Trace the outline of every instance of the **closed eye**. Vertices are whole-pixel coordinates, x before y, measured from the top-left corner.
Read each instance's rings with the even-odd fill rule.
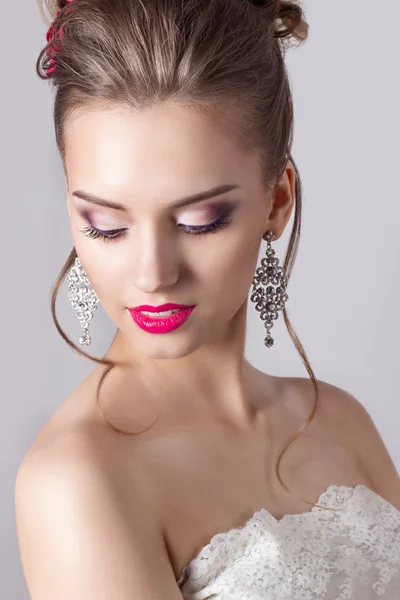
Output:
[[[127,229],[115,230],[111,230],[103,231],[98,229],[91,225],[86,227],[82,230],[80,230],[84,235],[93,239],[97,239],[99,238],[104,240],[102,241],[116,241],[121,238],[125,236]]]

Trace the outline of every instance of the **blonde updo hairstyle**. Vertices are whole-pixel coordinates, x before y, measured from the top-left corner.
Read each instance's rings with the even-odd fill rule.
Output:
[[[46,75],[50,62],[49,50],[61,41],[55,37],[40,52],[36,66],[38,77],[51,80],[55,93],[53,113],[57,146],[65,166],[64,130],[70,116],[91,103],[105,107],[119,105],[141,110],[166,100],[175,102],[202,115],[224,120],[242,146],[259,157],[265,186],[271,190],[279,180],[289,158],[294,166],[296,174],[296,195],[293,227],[283,264],[284,274],[289,282],[298,247],[301,226],[302,188],[299,172],[291,153],[293,130],[293,102],[288,75],[284,61],[286,48],[305,42],[309,31],[302,9],[297,2],[273,0],[109,0],[38,0],[41,11],[46,21],[52,20],[55,30],[63,29],[62,47],[55,54],[56,68],[51,77]],[[96,402],[101,420],[121,432],[106,420],[100,408],[100,387],[105,377],[117,364],[110,360],[90,356],[72,342],[60,327],[55,309],[58,292],[77,256],[73,247],[52,288],[51,307],[54,323],[61,336],[76,352],[105,367],[97,387]],[[280,476],[279,465],[285,451],[313,419],[320,401],[318,383],[301,342],[293,330],[285,308],[283,312],[285,324],[313,384],[315,403],[308,420],[280,452],[275,471],[281,484],[290,491]],[[304,499],[307,504],[319,506]]]

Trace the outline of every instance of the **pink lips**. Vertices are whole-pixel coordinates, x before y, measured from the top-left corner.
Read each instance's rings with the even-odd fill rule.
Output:
[[[179,305],[171,303],[167,303],[159,306],[155,306],[143,305],[128,309],[133,319],[142,330],[152,333],[167,333],[174,330],[183,325],[194,310],[195,306]],[[143,314],[139,311],[154,312],[160,312],[168,310],[174,310],[179,308],[180,310],[172,315],[165,317],[152,317]]]

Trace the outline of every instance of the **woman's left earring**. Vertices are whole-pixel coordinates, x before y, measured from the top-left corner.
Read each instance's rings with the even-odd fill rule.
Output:
[[[68,276],[69,289],[68,298],[73,309],[77,312],[77,316],[83,329],[83,335],[79,339],[79,343],[83,346],[89,346],[92,340],[89,334],[89,323],[92,319],[98,304],[99,300],[84,270],[79,258],[76,256],[74,264],[70,270]]]
[[[261,266],[257,268],[253,283],[252,294],[250,300],[256,304],[255,309],[260,313],[260,317],[264,322],[264,327],[268,331],[264,341],[265,347],[272,347],[274,343],[274,339],[270,334],[274,321],[278,319],[280,311],[284,309],[286,301],[290,298],[286,292],[287,281],[282,268],[279,264],[279,260],[275,255],[275,250],[272,249],[271,242],[275,236],[274,232],[269,231],[266,235],[267,244],[266,255],[261,261]],[[267,286],[265,290],[260,286]],[[273,286],[278,286],[275,290]]]

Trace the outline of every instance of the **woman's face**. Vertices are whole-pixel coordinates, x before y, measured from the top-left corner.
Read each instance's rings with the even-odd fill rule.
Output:
[[[262,237],[270,227],[271,195],[263,188],[260,165],[256,158],[244,153],[228,134],[205,122],[202,118],[178,106],[161,105],[139,113],[129,110],[93,110],[80,114],[68,123],[65,134],[68,206],[75,249],[104,310],[140,354],[155,358],[174,358],[188,354],[204,344],[231,341],[235,314],[247,304],[248,293],[255,273]],[[195,309],[184,325],[166,334],[158,335],[142,330],[132,318],[127,308],[145,304],[156,306],[166,303],[195,305]],[[208,192],[221,186],[229,186],[224,193],[179,207],[173,206],[187,197]],[[115,208],[96,203],[95,198],[118,204]],[[102,238],[96,231],[112,232],[112,239]],[[219,222],[221,226],[212,233],[211,226]],[[82,196],[93,197],[90,203]],[[99,237],[90,237],[90,231]]]

